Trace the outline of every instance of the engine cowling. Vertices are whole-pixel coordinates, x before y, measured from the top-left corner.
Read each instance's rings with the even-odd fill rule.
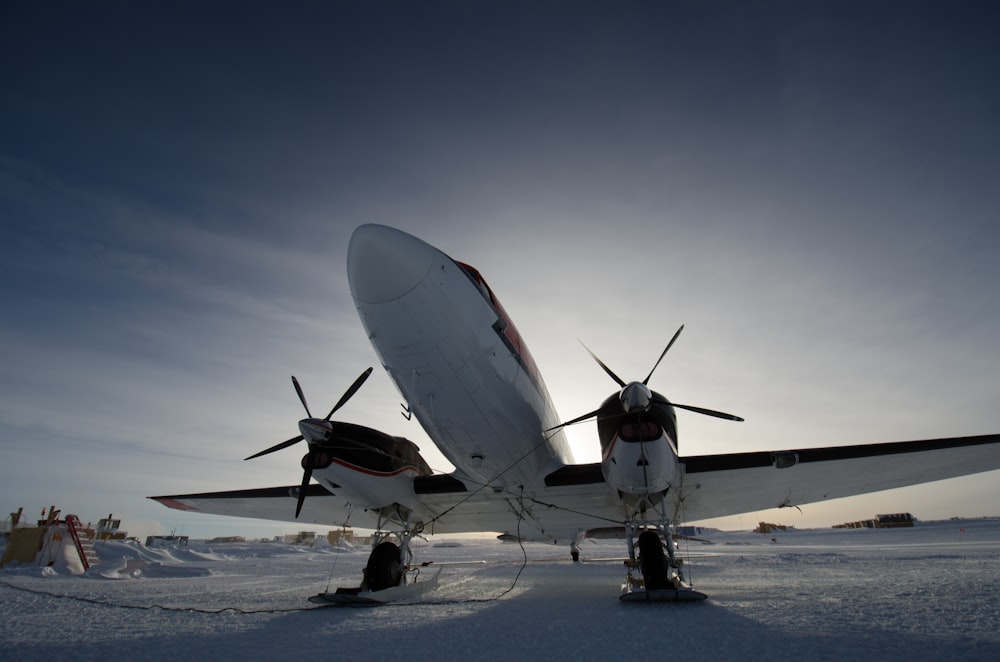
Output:
[[[331,489],[371,508],[377,509],[397,504],[413,510],[417,504],[413,484],[414,477],[431,473],[430,467],[422,457],[416,444],[406,438],[392,436],[371,428],[348,423],[332,422],[325,439],[321,442],[312,444],[310,452],[302,460],[304,470],[311,462],[314,477],[327,483]]]
[[[678,467],[676,439],[676,416],[673,408],[661,394],[650,392],[651,397],[642,398],[647,406],[637,406],[636,389],[629,390],[630,384],[619,393],[614,394],[605,400],[597,414],[598,431],[602,449],[602,469],[606,482],[624,498],[631,497],[633,501],[659,501],[648,497],[665,493],[676,478]]]

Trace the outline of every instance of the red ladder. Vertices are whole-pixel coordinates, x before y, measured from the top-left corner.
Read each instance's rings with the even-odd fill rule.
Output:
[[[99,562],[93,547],[92,543],[88,538],[85,545],[80,535],[82,528],[82,524],[77,516],[71,514],[66,516],[65,521],[69,532],[82,563],[85,572],[93,565]]]

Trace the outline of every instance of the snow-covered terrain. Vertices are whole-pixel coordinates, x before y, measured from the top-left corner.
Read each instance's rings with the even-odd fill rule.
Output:
[[[420,541],[414,561],[463,562],[443,566],[440,588],[420,598],[425,604],[368,608],[315,608],[306,598],[339,586],[357,585],[368,551],[321,546],[310,548],[273,543],[192,543],[188,549],[164,551],[123,543],[108,543],[99,551],[104,562],[83,575],[25,566],[0,570],[0,653],[4,660],[168,659],[182,656],[217,660],[311,656],[344,660],[389,656],[433,660],[558,659],[785,659],[1000,660],[1000,519],[922,523],[913,529],[811,530],[767,534],[712,532],[704,536],[715,543],[680,542],[692,585],[711,596],[706,602],[685,604],[625,604],[617,599],[624,545],[617,540],[583,544],[584,563],[572,564],[565,546],[526,544],[527,564],[518,545],[490,540]]]

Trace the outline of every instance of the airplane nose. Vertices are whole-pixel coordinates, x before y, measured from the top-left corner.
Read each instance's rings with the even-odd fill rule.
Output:
[[[356,300],[371,304],[384,303],[400,298],[418,285],[430,270],[436,251],[432,246],[408,234],[386,226],[367,224],[356,229],[351,238],[348,251],[348,277],[352,294]]]

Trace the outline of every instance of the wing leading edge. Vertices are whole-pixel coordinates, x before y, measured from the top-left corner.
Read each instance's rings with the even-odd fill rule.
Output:
[[[1000,469],[1000,435],[974,436],[863,445],[686,457],[680,460],[685,468],[678,515],[685,520],[699,520],[779,507],[794,506],[880,491],[993,470]]]
[[[1000,434],[865,445],[681,457],[682,483],[671,500],[674,522],[694,521],[780,507],[795,506],[1000,469]],[[470,489],[450,475],[419,476],[413,484],[426,513],[427,533],[518,532],[527,539],[566,540],[580,531],[622,524],[624,512],[602,477],[599,463],[566,466],[548,475],[545,487],[527,492]],[[310,486],[301,516],[294,520],[298,486],[150,497],[168,507],[212,514],[338,526],[376,528],[377,514],[315,484]]]
[[[294,516],[299,486],[295,485],[241,490],[147,497],[171,509],[218,515],[338,526],[356,526],[367,527],[374,526],[375,517],[362,509],[356,508],[347,500],[330,492],[320,485],[312,484],[307,489],[305,502],[300,516],[297,521]]]
[[[460,481],[449,475],[421,476],[414,480],[414,487],[421,500],[426,533],[518,532],[524,539],[556,542],[570,539],[579,531],[621,523],[620,508],[604,484],[598,469],[597,480],[580,483],[569,483],[545,488],[542,492],[496,491],[488,487],[470,490]],[[309,486],[301,516],[293,519],[299,486],[285,486],[243,490],[149,497],[169,508],[200,513],[334,526],[349,526],[373,529],[377,528],[378,514],[314,483]]]

